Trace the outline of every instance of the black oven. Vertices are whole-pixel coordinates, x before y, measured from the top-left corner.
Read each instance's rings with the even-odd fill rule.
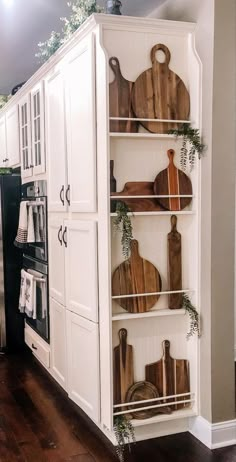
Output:
[[[27,200],[28,202],[32,202],[32,206],[35,213],[33,212],[34,220],[39,222],[36,227],[39,231],[35,241],[36,242],[28,243],[23,253],[40,261],[47,262],[48,258],[48,254],[47,243],[48,239],[47,232],[47,184],[45,180],[38,180],[40,181],[30,182],[22,185],[21,192],[21,200]]]
[[[29,256],[23,255],[23,269],[30,274],[33,275],[35,287],[34,289],[35,293],[35,319],[26,315],[26,321],[28,325],[32,328],[44,339],[49,343],[49,311],[48,288],[48,267],[45,263],[37,261]]]

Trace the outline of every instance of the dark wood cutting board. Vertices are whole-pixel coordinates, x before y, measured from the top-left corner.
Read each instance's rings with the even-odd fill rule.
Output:
[[[137,79],[134,84],[132,95],[132,107],[137,118],[161,119],[178,120],[188,120],[190,109],[190,97],[185,85],[179,76],[169,69],[169,65],[171,56],[169,49],[163,44],[156,44],[151,51],[151,57],[152,67],[142,73]],[[169,129],[177,128],[178,124],[174,123],[150,122],[140,122],[148,131],[155,133],[167,133]],[[156,51],[161,50],[165,55],[165,63],[158,62],[156,58]]]
[[[168,234],[168,274],[169,290],[171,291],[182,290],[182,259],[181,238],[181,234],[177,230],[177,216],[172,214],[171,219],[171,230]],[[168,298],[169,300],[169,309],[181,309],[183,302],[183,294],[181,293],[179,294],[170,294]]]
[[[134,402],[159,398],[159,394],[157,389],[152,383],[145,381],[137,382],[132,385],[129,389],[126,396],[126,402]],[[145,403],[139,404],[132,406],[127,406],[127,408],[131,410],[131,417],[135,419],[144,419],[152,417],[158,414],[170,414],[171,410],[168,406],[164,407],[157,408],[157,407],[150,409],[135,411],[135,409],[143,407],[156,405],[160,402],[156,401],[151,402],[149,401],[145,406]]]
[[[134,381],[133,355],[133,347],[127,344],[127,329],[121,328],[118,333],[120,344],[114,348],[113,366],[114,374],[114,404],[124,403],[128,389],[133,385]]]
[[[149,195],[154,195],[154,182],[142,181],[144,182],[127,182],[124,187],[122,191],[117,193],[111,194],[112,195],[119,196],[122,198],[122,196],[133,196],[138,195],[136,196]],[[128,206],[130,210],[134,212],[155,211],[160,211],[164,208],[159,204],[155,198],[139,199],[133,199],[122,199],[122,203],[123,202]],[[112,200],[112,203],[116,201]]]
[[[163,357],[159,361],[145,366],[145,374],[146,380],[156,386],[160,396],[166,397],[167,396],[171,396],[177,394],[190,393],[189,366],[188,360],[180,359],[173,359],[170,355],[170,342],[166,340],[162,342],[163,348]],[[184,396],[178,398],[162,401],[168,403],[176,401],[176,404],[171,408],[176,410],[185,407],[189,407],[189,403],[178,404],[178,401],[184,400]],[[185,397],[189,400],[189,395]]]
[[[135,294],[160,292],[162,287],[160,275],[155,266],[149,261],[144,259],[139,255],[138,246],[138,241],[134,239],[131,242],[131,253],[130,258],[121,263],[114,271],[112,279],[112,290],[113,296]],[[140,313],[148,311],[152,308],[159,299],[160,295],[154,295],[152,296],[147,296],[117,299],[116,298],[117,303],[128,312],[135,313]]]
[[[167,154],[169,159],[169,163],[168,167],[160,172],[156,177],[154,183],[154,191],[155,195],[192,195],[192,184],[190,178],[181,170],[176,167],[174,163],[174,157],[175,151],[172,149],[168,149]],[[178,197],[174,198],[158,198],[157,200],[160,205],[165,209],[173,211],[181,210],[191,203],[192,198],[181,198]]]
[[[110,117],[116,117],[133,118],[134,116],[131,103],[131,95],[133,86],[133,82],[127,80],[122,76],[120,68],[119,60],[115,57],[111,57],[109,60],[110,67],[114,73],[115,78],[109,85],[109,103]],[[138,122],[134,121],[114,121],[110,120],[110,132],[138,132]]]

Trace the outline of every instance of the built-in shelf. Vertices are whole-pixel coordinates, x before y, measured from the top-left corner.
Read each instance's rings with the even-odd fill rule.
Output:
[[[121,138],[130,139],[166,139],[177,140],[176,136],[171,134],[157,134],[142,132],[133,133],[119,132],[110,132],[110,137],[116,139],[123,139]]]
[[[162,198],[192,198],[195,196],[191,195],[125,195],[121,196],[121,195],[116,196],[115,194],[111,196],[110,197],[111,200],[118,199],[122,200],[123,199],[137,199]]]
[[[139,118],[133,117],[135,118],[117,117],[111,117],[108,119],[118,121],[128,121],[147,122],[153,122],[160,123],[158,122],[165,123],[172,123],[181,124],[185,123],[187,124],[191,124],[193,123],[189,120],[184,120],[166,119],[148,118]]]
[[[181,289],[183,290],[169,291],[150,292],[149,292],[134,294],[129,294],[112,296],[112,299],[123,299],[130,298],[143,297],[159,295],[165,295],[178,294],[182,294],[191,292],[195,292],[191,289]]]
[[[180,309],[162,309],[150,311],[142,313],[131,313],[125,312],[114,314],[112,317],[112,321],[119,321],[135,319],[146,318],[157,317],[172,316],[181,315],[185,315],[186,310],[182,308]]]
[[[148,419],[144,419],[140,420],[136,419],[131,420],[133,427],[140,427],[142,426],[154,424],[162,422],[175,420],[180,419],[193,417],[198,415],[197,412],[192,409],[182,409],[184,410],[179,410],[175,411],[171,414],[163,414],[152,417]]]
[[[192,215],[196,213],[193,211],[157,211],[155,212],[128,212],[128,215],[133,216],[165,216],[165,215],[169,216],[174,214],[175,215]],[[111,213],[110,216],[113,217],[117,216],[117,213]]]

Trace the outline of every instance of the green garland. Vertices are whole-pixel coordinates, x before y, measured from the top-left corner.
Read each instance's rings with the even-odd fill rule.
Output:
[[[131,212],[129,208],[124,202],[118,201],[117,200],[116,207],[116,211],[117,215],[114,220],[113,224],[116,230],[120,231],[122,234],[121,240],[122,250],[123,256],[124,254],[125,259],[128,259],[130,255],[131,241],[133,238],[133,230],[130,215],[127,214]]]
[[[122,415],[121,415],[114,417],[114,431],[117,443],[116,449],[116,453],[118,458],[120,462],[125,462],[125,448],[128,443],[129,450],[131,450],[131,443],[136,443],[136,437],[135,439],[134,429],[130,419],[129,419]]]
[[[199,129],[192,128],[190,124],[184,123],[177,129],[172,129],[168,131],[169,134],[173,134],[176,138],[183,137],[183,141],[181,149],[181,156],[180,160],[181,168],[186,172],[188,161],[190,166],[190,172],[193,169],[196,161],[196,153],[198,153],[198,158],[200,159],[205,148],[205,145],[201,141],[200,133]],[[189,149],[187,148],[189,143]]]
[[[185,309],[189,316],[190,320],[190,327],[186,337],[187,337],[187,341],[188,339],[196,333],[199,338],[200,336],[200,318],[199,314],[196,309],[192,304],[190,299],[187,294],[183,294],[183,308]]]
[[[40,51],[35,55],[41,63],[45,62],[56,52],[58,48],[66,42],[71,36],[91,14],[96,13],[100,13],[104,10],[98,5],[96,0],[75,0],[72,2],[68,2],[67,4],[70,9],[71,7],[71,14],[69,19],[65,18],[60,18],[64,25],[61,33],[53,31],[52,30],[50,38],[44,42],[40,42],[38,45]]]

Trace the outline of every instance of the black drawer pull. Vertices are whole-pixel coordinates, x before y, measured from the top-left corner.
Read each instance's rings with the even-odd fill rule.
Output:
[[[35,350],[37,350],[37,346],[36,348],[35,346],[32,342],[32,348]]]
[[[64,205],[64,185],[62,185],[60,192],[60,199],[62,203],[63,207]]]
[[[67,247],[67,239],[65,239],[65,236],[67,236],[67,227],[65,227],[62,237],[65,247]]]
[[[62,225],[61,225],[58,231],[58,239],[60,243],[61,246],[62,244]]]
[[[69,197],[70,190],[70,186],[69,184],[66,190],[66,199],[68,203],[69,207],[70,205],[70,195]]]

